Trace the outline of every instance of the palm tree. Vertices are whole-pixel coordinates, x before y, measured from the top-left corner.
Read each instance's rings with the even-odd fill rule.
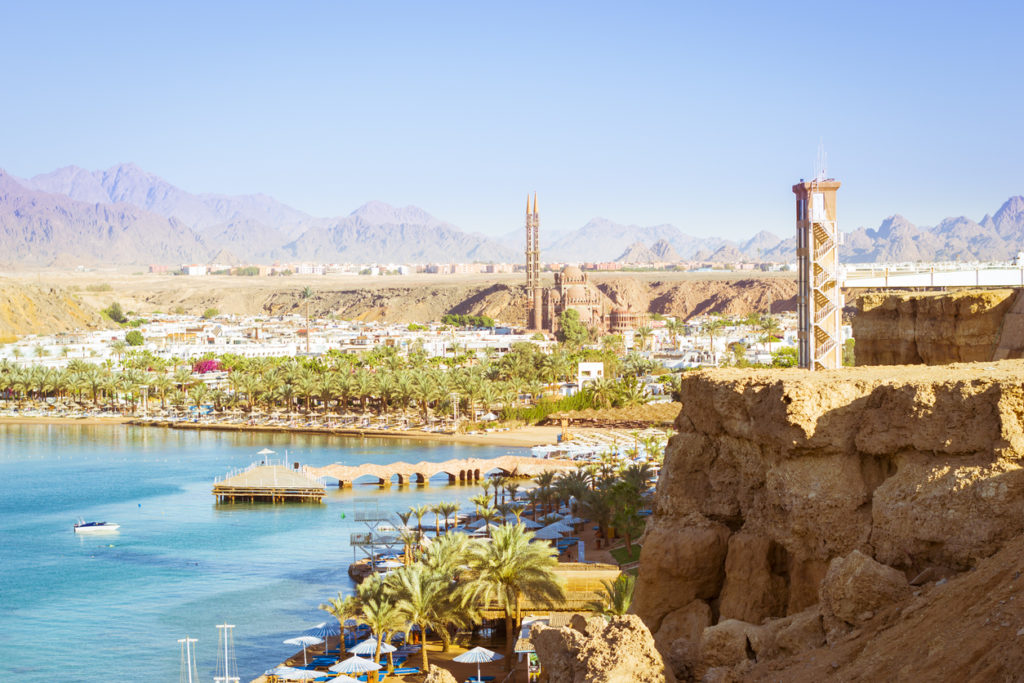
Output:
[[[313,291],[311,287],[307,286],[300,291],[300,298],[305,302],[306,351],[307,355],[310,351],[310,339],[309,314],[309,302],[313,295]]]
[[[417,563],[399,570],[390,576],[388,581],[394,592],[396,609],[406,620],[419,627],[423,640],[421,649],[422,657],[421,671],[428,672],[427,634],[428,628],[436,628],[436,617],[450,590],[449,582],[441,575],[433,573],[424,565]]]
[[[678,319],[672,319],[666,322],[666,328],[672,336],[673,343],[673,347],[678,350],[679,348],[679,337],[685,330],[686,326],[684,322]]]
[[[523,597],[535,603],[552,604],[565,598],[564,581],[555,571],[557,551],[548,545],[530,542],[534,535],[519,524],[498,527],[489,543],[477,543],[470,546],[467,555],[469,585],[476,589],[476,597],[484,602],[496,600],[504,611],[507,643],[506,668],[511,669],[516,629],[520,623],[521,605]]]
[[[478,517],[484,521],[488,537],[492,537],[491,528],[492,524],[503,518],[500,512],[496,509],[492,507],[482,507],[477,510]]]
[[[111,349],[114,353],[117,358],[119,363],[127,348],[127,343],[123,340],[116,340],[111,343]]]
[[[535,478],[537,485],[537,495],[542,502],[549,503],[551,496],[551,490],[557,473],[553,471],[545,471],[538,474]],[[545,511],[551,511],[546,503]]]
[[[360,609],[358,601],[355,596],[344,596],[339,592],[336,598],[330,598],[326,604],[320,604],[319,609],[326,611],[336,618],[339,622],[340,634],[339,638],[340,642],[340,654],[344,656],[345,650],[345,621],[358,617],[360,613]],[[327,647],[325,638],[325,652]]]
[[[636,337],[640,340],[641,351],[646,351],[648,342],[653,334],[652,328],[645,326],[641,326],[635,332]]]
[[[618,616],[625,615],[628,611],[632,601],[635,585],[636,577],[627,573],[621,573],[614,581],[602,580],[602,588],[600,599],[587,604],[587,609],[606,616]]]
[[[422,563],[432,575],[438,577],[450,588],[446,592],[443,602],[439,605],[434,615],[435,631],[442,640],[442,652],[448,652],[450,648],[453,628],[462,628],[470,626],[478,620],[479,610],[474,597],[473,587],[466,582],[456,582],[456,578],[465,563],[469,547],[474,543],[465,533],[444,534],[433,541],[422,558]]]
[[[403,565],[409,566],[413,563],[412,550],[413,546],[419,544],[420,540],[418,535],[414,530],[407,528],[401,528],[399,532],[398,536],[403,544]]]
[[[776,318],[769,313],[761,317],[759,325],[760,331],[764,333],[762,340],[766,342],[769,354],[771,353],[771,345],[774,337],[780,330],[780,326]]]
[[[705,334],[707,334],[709,338],[709,350],[713,358],[714,350],[714,337],[717,331],[728,325],[728,321],[718,314],[712,314],[704,324],[702,328]]]
[[[409,509],[412,514],[417,518],[417,530],[421,538],[423,530],[422,525],[422,519],[431,508],[427,505],[420,505],[416,506],[411,506]]]
[[[450,516],[456,514],[460,508],[460,504],[453,502],[442,502],[437,506],[444,517],[445,525],[445,531],[449,530],[449,520]]]
[[[357,588],[361,614],[360,619],[370,627],[371,631],[376,637],[376,648],[374,661],[379,662],[381,653],[381,647],[385,633],[400,629],[405,623],[405,619],[392,601],[387,588],[379,578],[373,577],[362,582]],[[374,681],[378,680],[378,672],[374,671]],[[391,670],[391,660],[389,656],[389,674]]]
[[[435,516],[435,536],[440,536],[440,519],[444,508],[446,504],[444,503],[439,503],[430,506],[430,510]]]

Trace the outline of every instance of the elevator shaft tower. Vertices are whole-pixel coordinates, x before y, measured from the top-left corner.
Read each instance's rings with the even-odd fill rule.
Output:
[[[798,337],[799,367],[814,371],[837,368],[842,366],[841,319],[843,303],[839,280],[839,266],[838,251],[840,236],[837,226],[836,195],[840,182],[822,175],[814,180],[794,185],[792,189],[796,197],[797,254],[799,275],[798,286]]]

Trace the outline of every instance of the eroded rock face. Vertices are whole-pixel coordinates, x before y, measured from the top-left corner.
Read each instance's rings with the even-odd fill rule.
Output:
[[[575,627],[552,628],[541,625],[533,627],[530,637],[542,666],[550,681],[561,683],[675,683],[675,677],[656,647],[650,632],[638,617],[630,615],[605,620],[601,617],[590,618],[583,623],[574,622]]]
[[[875,293],[862,295],[857,301],[857,314],[853,319],[853,335],[856,340],[855,351],[857,365],[944,364],[948,363],[993,360],[999,347],[1005,317],[1011,310],[1018,295],[1015,289],[994,289],[990,290],[966,290],[949,293]],[[1016,347],[1017,355],[1005,355],[1001,357],[1019,358],[1020,343]]]
[[[644,552],[648,555],[650,563],[659,568],[660,574],[656,577],[641,572],[638,583],[646,581],[648,589],[635,592],[633,608],[638,614],[645,615],[645,619],[655,632],[660,626],[662,617],[670,612],[685,606],[696,599],[711,599],[719,593],[724,579],[724,561],[726,556],[729,530],[725,525],[694,515],[687,518],[688,523],[681,527],[673,523],[663,525],[653,520],[648,523]],[[671,584],[672,592],[662,592],[656,588],[659,583]]]
[[[680,676],[698,675],[766,657],[789,656],[822,640],[825,630],[858,628],[885,606],[907,600],[906,578],[949,575],[974,567],[1024,531],[1024,361],[1003,361],[996,363],[926,367],[855,368],[829,372],[720,370],[686,375],[682,383],[682,409],[669,445],[643,547],[634,609],[658,636],[658,645]],[[695,601],[709,606],[718,622],[696,639],[669,619]],[[863,587],[864,592],[841,590],[840,576]]]

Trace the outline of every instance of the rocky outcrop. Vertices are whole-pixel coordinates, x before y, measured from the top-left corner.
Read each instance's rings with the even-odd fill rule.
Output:
[[[821,612],[825,621],[826,631],[830,634],[847,631],[852,627],[860,626],[872,619],[877,611],[898,603],[908,596],[910,592],[906,576],[897,570],[882,564],[855,549],[847,556],[833,559],[820,588]]]
[[[1024,338],[1018,333],[1024,329],[1018,318],[1024,319],[1024,311],[1018,311],[1024,304],[1024,298],[1014,289],[989,289],[985,290],[965,290],[947,293],[876,293],[861,295],[856,302],[857,312],[852,321],[857,365],[941,364],[1024,357]],[[1006,322],[1010,322],[1014,329],[1007,329]]]
[[[745,676],[771,660],[798,657],[826,642],[834,646],[882,623],[893,624],[912,596],[910,584],[927,587],[977,567],[1024,531],[1024,361],[939,367],[859,368],[828,372],[723,370],[691,374],[683,378],[677,432],[670,442],[644,541],[634,607],[655,635],[657,644],[680,678]],[[712,615],[698,639],[695,635],[702,616]]]
[[[541,625],[533,627],[530,636],[543,669],[551,683],[675,683],[675,677],[656,647],[650,632],[638,617],[630,615],[610,618],[596,617],[588,619],[575,618],[571,627],[552,628]]]
[[[458,680],[447,670],[435,665],[431,665],[428,672],[423,681],[423,683],[458,683]]]

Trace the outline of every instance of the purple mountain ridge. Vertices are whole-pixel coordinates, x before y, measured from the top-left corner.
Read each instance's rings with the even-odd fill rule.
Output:
[[[358,263],[377,262],[521,262],[523,233],[519,227],[497,238],[466,231],[413,206],[397,207],[371,200],[344,217],[315,217],[263,195],[193,194],[127,162],[97,172],[70,165],[23,181],[3,172],[0,205],[0,259],[9,263],[47,264],[63,253],[103,262],[128,263],[206,261],[224,250],[244,261],[261,263],[284,259]],[[1005,260],[1024,249],[1024,197],[1015,196],[977,222],[963,216],[947,218],[934,227],[918,227],[898,213],[885,219],[877,228],[859,228],[847,234],[839,257],[846,262],[969,260]],[[641,246],[677,260],[790,262],[795,258],[793,236],[784,239],[763,230],[742,241],[689,235],[673,225],[636,226],[596,217],[574,231],[545,226],[541,232],[543,261],[610,262]]]

